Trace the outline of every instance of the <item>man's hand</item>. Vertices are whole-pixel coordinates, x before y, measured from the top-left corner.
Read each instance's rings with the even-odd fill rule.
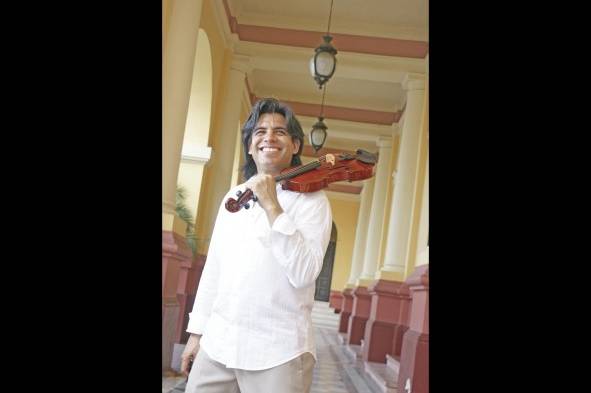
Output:
[[[278,201],[276,190],[276,183],[272,175],[258,174],[249,179],[245,184],[247,188],[250,188],[253,192],[261,206],[266,212],[270,225],[272,225],[275,220],[283,211]]]
[[[191,334],[186,345],[182,355],[181,356],[181,372],[186,376],[188,376],[191,369],[192,363],[196,356],[199,350],[199,344],[201,335]]]

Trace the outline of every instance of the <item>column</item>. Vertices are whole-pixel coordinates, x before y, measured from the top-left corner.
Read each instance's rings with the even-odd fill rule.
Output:
[[[241,101],[244,96],[246,73],[251,69],[249,56],[233,55],[232,62],[227,76],[223,95],[220,101],[222,107],[217,116],[213,131],[213,153],[206,169],[208,180],[208,188],[202,199],[203,206],[199,208],[199,221],[200,227],[198,236],[203,239],[204,243],[200,247],[199,253],[205,253],[207,249],[219,207],[223,197],[230,189],[237,137],[240,129]]]
[[[180,312],[177,293],[180,265],[190,261],[191,253],[187,247],[184,239],[180,234],[184,234],[186,226],[175,215],[175,199],[178,171],[190,93],[202,4],[202,0],[176,0],[173,4],[167,26],[166,39],[163,50],[163,128],[162,132],[163,150],[162,172],[163,176],[162,193],[162,211],[163,215],[162,238],[162,368],[167,371],[171,365],[173,345],[177,331]]]
[[[367,232],[367,238],[364,256],[362,273],[356,284],[359,286],[367,287],[374,279],[376,269],[378,265],[378,258],[381,236],[383,219],[385,210],[386,192],[388,172],[392,154],[392,138],[386,137],[380,137],[377,142],[379,150],[379,158],[375,174],[375,183]]]
[[[367,231],[369,222],[369,217],[371,210],[371,204],[373,197],[373,193],[375,180],[373,177],[364,181],[363,187],[360,198],[361,200],[358,216],[354,247],[352,255],[352,260],[350,274],[345,288],[342,294],[341,311],[339,327],[339,332],[347,333],[350,315],[353,307],[353,298],[351,293],[362,271],[363,259],[365,248]]]
[[[176,0],[172,8],[166,41],[164,47],[163,74],[163,204],[163,229],[172,230],[173,226],[176,186],[190,95],[202,4],[202,0]]]
[[[424,74],[407,74],[403,82],[403,87],[407,93],[406,107],[404,115],[404,122],[402,127],[397,171],[394,175],[392,204],[390,212],[388,233],[386,239],[386,247],[384,257],[384,264],[376,278],[396,281],[403,281],[407,262],[411,225],[411,214],[415,197],[415,185],[417,178],[417,169],[419,157],[419,140],[424,99]]]
[[[372,204],[375,182],[375,178],[373,177],[364,182],[360,198],[360,207],[358,215],[357,226],[355,236],[355,241],[352,256],[352,261],[350,273],[346,287],[350,288],[354,288],[358,279],[360,278],[362,270],[366,248],[369,220],[372,208]]]
[[[353,305],[348,327],[347,344],[360,344],[364,335],[365,325],[369,316],[371,301],[371,297],[367,289],[368,285],[372,283],[378,263],[378,258],[386,195],[386,190],[388,171],[392,153],[392,138],[388,137],[380,137],[377,142],[379,150],[379,157],[375,174],[373,195],[370,210],[363,260],[363,264],[361,276],[357,279],[355,288],[352,292],[353,296]]]

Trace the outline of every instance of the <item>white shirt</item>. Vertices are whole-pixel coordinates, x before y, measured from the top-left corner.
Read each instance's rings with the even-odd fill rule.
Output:
[[[332,217],[329,202],[324,192],[298,193],[282,189],[278,182],[277,187],[278,201],[284,211],[270,227],[266,214],[259,204],[250,202],[251,208],[232,213],[228,212],[223,205],[228,197],[236,198],[236,191],[245,189],[244,185],[240,185],[229,191],[224,198],[220,207],[211,240],[206,262],[198,288],[193,310],[189,315],[188,332],[202,335],[200,346],[211,358],[231,368],[250,370],[261,370],[278,366],[308,351],[316,358],[311,312],[314,300],[315,281],[321,270],[332,227]]]

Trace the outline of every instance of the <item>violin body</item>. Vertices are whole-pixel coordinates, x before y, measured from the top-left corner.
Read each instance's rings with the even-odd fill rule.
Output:
[[[346,153],[330,154],[321,157],[317,160],[304,165],[288,168],[282,171],[281,174],[275,177],[275,181],[280,183],[283,189],[298,192],[314,192],[326,188],[331,183],[339,181],[350,181],[363,180],[373,176],[377,159],[375,155],[358,148],[356,155]],[[250,206],[248,202],[252,200],[256,201],[256,197],[251,190],[247,188],[244,192],[238,191],[237,195],[239,199],[228,198],[225,204],[226,209],[231,212],[237,212],[243,207],[247,210]]]
[[[288,190],[296,192],[314,192],[326,188],[331,183],[339,181],[353,181],[362,180],[373,177],[375,165],[365,163],[358,160],[352,160],[350,161],[340,161],[330,168],[321,166],[304,173],[300,174],[293,178],[280,181],[281,185],[284,190]],[[299,167],[287,168],[281,173],[292,171]]]

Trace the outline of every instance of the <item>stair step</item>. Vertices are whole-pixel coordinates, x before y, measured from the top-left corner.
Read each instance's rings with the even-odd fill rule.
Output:
[[[313,320],[315,318],[329,321],[333,321],[337,322],[341,319],[337,318],[335,318],[331,316],[322,314],[314,314],[313,312],[311,316]]]
[[[399,359],[388,354],[386,354],[387,367],[397,374],[399,373],[400,364]]]
[[[396,373],[391,369],[384,363],[369,362],[365,362],[364,369],[366,373],[375,383],[378,387],[382,393],[397,393],[397,387],[398,373]]]
[[[361,349],[360,345],[352,344],[347,344],[349,345],[345,345],[345,352],[350,360],[352,361],[356,361],[356,359],[361,358]]]

